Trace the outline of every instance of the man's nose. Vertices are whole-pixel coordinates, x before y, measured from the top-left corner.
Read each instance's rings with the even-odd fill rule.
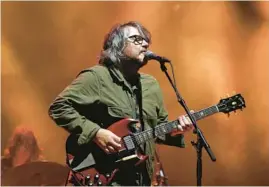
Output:
[[[149,47],[149,43],[147,41],[143,40],[142,47],[146,49]]]

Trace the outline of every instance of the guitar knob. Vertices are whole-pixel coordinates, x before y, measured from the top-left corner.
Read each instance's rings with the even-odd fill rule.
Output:
[[[105,175],[107,179],[111,177],[112,176],[108,173]]]
[[[100,176],[97,174],[94,176],[94,181],[98,181],[98,180]]]
[[[85,178],[85,185],[88,185],[90,181],[90,177],[91,179],[90,175],[87,175]]]
[[[102,186],[102,181],[98,181],[97,186]]]
[[[89,181],[88,186],[93,186],[93,184],[94,183],[90,182]]]

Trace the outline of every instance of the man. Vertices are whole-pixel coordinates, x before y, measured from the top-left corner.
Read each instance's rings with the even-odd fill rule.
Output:
[[[8,142],[8,144],[4,151],[4,155],[1,159],[1,185],[4,186],[60,186],[65,184],[66,180],[66,175],[69,171],[69,168],[63,165],[54,162],[50,162],[46,161],[43,155],[43,151],[38,144],[38,140],[36,136],[32,130],[25,126],[18,126],[14,131]]]
[[[145,55],[151,41],[151,36],[147,29],[137,22],[129,22],[114,27],[106,36],[98,65],[82,71],[77,77],[55,100],[51,105],[49,110],[49,114],[54,121],[71,133],[80,132],[77,144],[82,145],[94,142],[98,145],[108,154],[117,152],[121,147],[121,138],[116,135],[107,129],[110,125],[123,118],[129,118],[138,119],[142,125],[137,129],[141,131],[153,128],[157,125],[168,121],[168,115],[164,107],[162,95],[159,85],[156,79],[149,75],[138,73],[139,69],[144,66],[147,62]],[[153,171],[154,151],[154,140],[148,142],[140,148],[145,154],[149,156],[144,166],[136,169],[131,167],[126,170],[120,170],[116,175],[111,185],[150,185]],[[192,129],[190,119],[180,115],[179,120],[178,131],[173,133],[180,135],[172,137],[171,135],[162,136],[155,139],[158,143],[180,147],[184,147],[184,142],[182,132]]]
[[[7,170],[24,164],[36,161],[40,161],[44,159],[42,155],[42,151],[38,144],[36,137],[33,132],[29,129],[25,127],[21,126],[20,126],[15,129],[15,130],[13,134],[9,140],[8,145],[4,152],[4,155],[1,160],[1,172],[2,174]]]

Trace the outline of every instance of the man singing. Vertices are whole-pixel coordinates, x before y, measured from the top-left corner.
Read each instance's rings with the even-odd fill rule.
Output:
[[[62,127],[71,133],[75,133],[80,132],[77,141],[78,145],[85,145],[93,142],[101,148],[107,154],[114,153],[121,148],[121,138],[116,135],[107,129],[112,124],[123,118],[130,118],[139,120],[141,125],[138,130],[142,131],[153,128],[157,125],[168,122],[168,114],[164,106],[162,94],[157,80],[152,76],[138,72],[140,68],[147,64],[147,60],[145,54],[151,42],[151,36],[148,30],[139,23],[135,22],[130,22],[117,25],[106,35],[100,57],[99,64],[88,69],[81,71],[74,81],[61,92],[51,105],[49,109],[49,114],[56,124]],[[169,134],[155,138],[145,143],[139,150],[149,156],[145,163],[140,167],[130,167],[125,170],[119,170],[109,185],[139,186],[150,185],[153,172],[153,166],[155,146],[155,142],[171,146],[184,147],[184,140],[183,133],[192,129],[192,124],[188,118],[183,115],[178,118],[178,127],[177,132],[173,132],[173,136]]]

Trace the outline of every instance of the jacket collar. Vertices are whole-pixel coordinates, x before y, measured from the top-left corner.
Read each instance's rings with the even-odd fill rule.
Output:
[[[114,79],[115,79],[121,84],[127,88],[130,92],[131,93],[133,93],[136,88],[137,90],[137,86],[136,85],[132,86],[128,83],[128,82],[124,77],[122,73],[117,67],[113,66],[112,66],[108,68],[112,75]],[[138,72],[138,80],[140,83],[140,75]]]

